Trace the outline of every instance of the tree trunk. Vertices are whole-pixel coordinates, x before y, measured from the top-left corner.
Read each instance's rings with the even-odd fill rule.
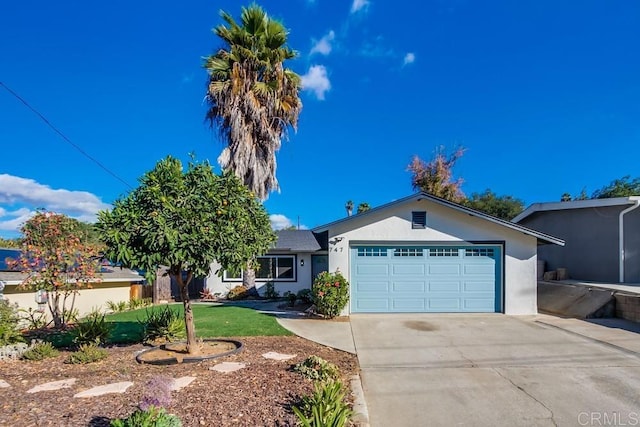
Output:
[[[243,285],[247,290],[248,295],[252,297],[258,297],[259,295],[256,286],[256,278],[255,269],[251,267],[247,267],[243,272]]]
[[[183,301],[186,331],[187,337],[187,353],[190,355],[195,355],[199,354],[200,350],[196,340],[196,335],[193,314],[188,289],[189,284],[192,278],[192,272],[188,272],[186,280],[183,280],[181,270],[176,275],[176,281],[179,287],[182,301]]]

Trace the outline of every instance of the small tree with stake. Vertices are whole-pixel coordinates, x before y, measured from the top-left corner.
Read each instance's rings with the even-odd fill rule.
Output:
[[[245,267],[248,261],[267,251],[275,239],[266,211],[254,195],[232,173],[224,172],[220,175],[215,174],[208,162],[198,163],[190,162],[185,172],[179,160],[167,156],[140,179],[140,186],[125,197],[116,201],[112,210],[99,212],[98,230],[107,246],[106,255],[109,259],[130,268],[145,270],[147,280],[153,280],[158,265],[166,265],[178,285],[183,303],[187,336],[187,352],[192,355],[198,353],[192,308],[189,299],[188,287],[193,277],[204,277],[210,273],[210,265],[215,260],[225,269],[237,271]]]

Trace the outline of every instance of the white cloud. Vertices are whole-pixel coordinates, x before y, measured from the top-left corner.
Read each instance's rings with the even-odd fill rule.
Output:
[[[0,230],[15,231],[39,208],[43,208],[49,210],[66,214],[72,217],[89,222],[95,221],[96,215],[99,210],[108,209],[112,206],[101,201],[99,197],[91,193],[83,191],[74,191],[63,189],[53,189],[34,180],[0,173],[0,204],[9,205],[20,205],[20,209],[10,211],[4,208],[0,208]]]
[[[280,230],[289,228],[295,225],[291,220],[284,215],[280,214],[272,214],[268,217],[270,218],[271,226],[273,230]],[[300,225],[300,229],[308,229],[308,227],[304,225]]]
[[[370,3],[369,0],[353,0],[351,8],[351,13],[355,13],[363,9],[369,8],[368,7]]]
[[[414,63],[416,58],[415,59],[415,54],[411,52],[408,52],[404,57],[403,62],[403,66]]]
[[[331,85],[325,66],[321,65],[312,65],[309,69],[307,73],[301,76],[301,81],[303,89],[309,91],[314,92],[318,100],[324,100],[325,96],[325,93],[331,89]]]
[[[327,34],[322,37],[318,42],[314,40],[314,44],[315,43],[310,52],[310,54],[319,53],[326,56],[331,52],[332,48],[332,42],[335,38],[335,32],[331,29]]]

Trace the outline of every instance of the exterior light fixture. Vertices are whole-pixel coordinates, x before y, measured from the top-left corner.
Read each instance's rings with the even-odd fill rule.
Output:
[[[300,262],[300,266],[303,267],[305,263],[304,259],[301,259]]]

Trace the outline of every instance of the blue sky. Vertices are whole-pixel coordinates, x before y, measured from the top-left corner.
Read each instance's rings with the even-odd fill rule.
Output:
[[[498,194],[511,194],[529,203],[558,200],[563,192],[578,194],[585,187],[588,193],[623,175],[638,176],[640,142],[640,1],[496,1],[434,0],[399,2],[376,0],[261,1],[266,10],[290,29],[289,44],[301,55],[287,65],[303,76],[305,87],[298,132],[292,132],[279,153],[277,174],[282,193],[272,193],[265,205],[277,226],[298,222],[310,228],[345,216],[346,200],[379,205],[412,193],[407,165],[415,153],[427,160],[438,145],[467,147],[454,172],[465,180],[465,194],[491,189]],[[100,2],[26,0],[4,4],[0,16],[0,80],[31,103],[76,144],[132,186],[160,159],[169,154],[187,160],[189,151],[215,164],[223,145],[204,122],[206,76],[201,59],[221,46],[210,30],[220,22],[218,11],[223,9],[238,17],[241,3],[235,1],[139,2],[119,0]],[[0,236],[10,237],[35,208],[47,208],[88,220],[130,189],[70,146],[8,92],[0,87]]]

